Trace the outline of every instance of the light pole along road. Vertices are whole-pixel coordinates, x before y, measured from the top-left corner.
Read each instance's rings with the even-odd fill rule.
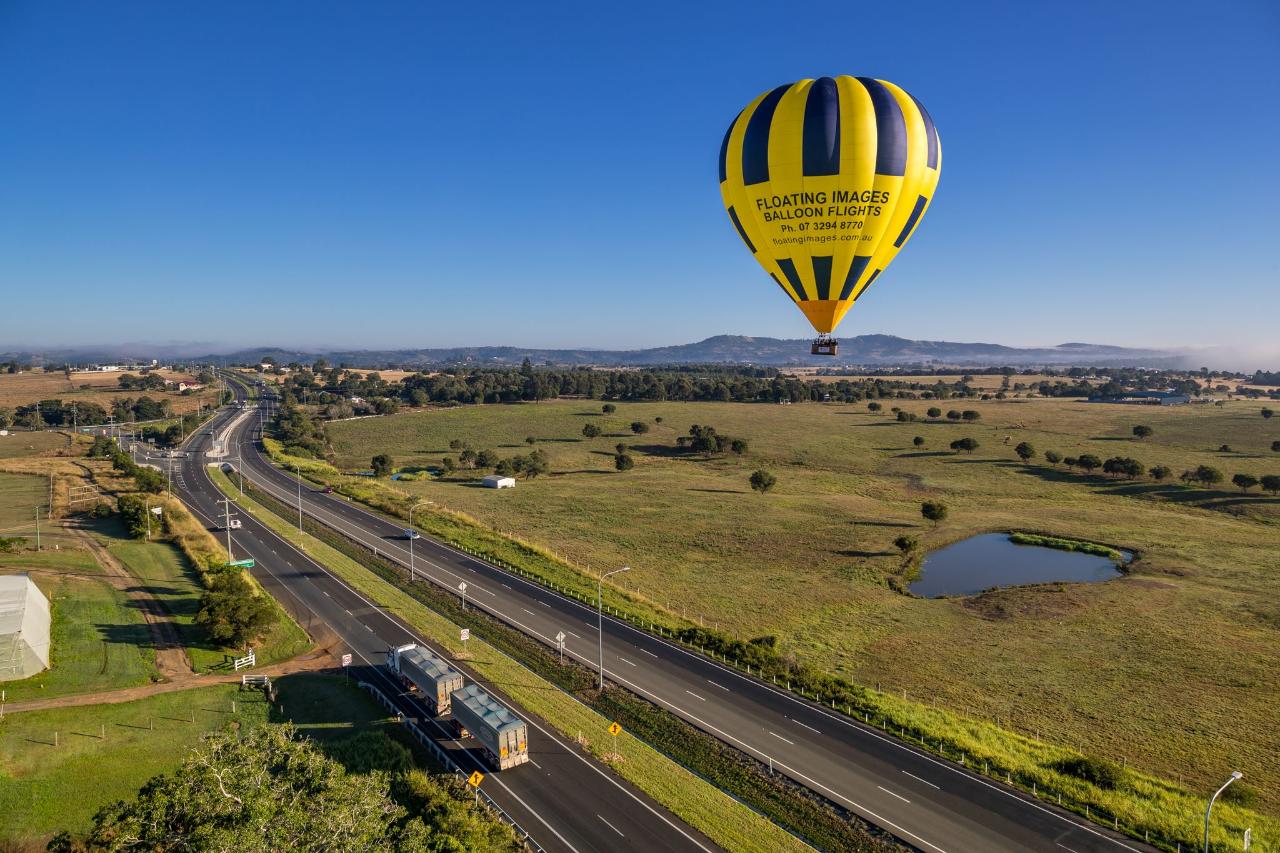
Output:
[[[612,653],[604,660],[603,672],[616,683],[657,704],[841,806],[888,830],[911,845],[935,853],[1042,850],[1051,853],[1155,849],[943,760],[888,735],[616,619],[590,613],[590,607],[425,536],[416,542],[416,574],[450,590],[460,581],[469,583],[472,603],[555,650],[557,632],[567,633],[565,652],[593,670],[605,633]],[[306,513],[318,522],[406,567],[408,554],[399,538],[404,526],[340,497],[309,489],[301,497]],[[265,458],[243,429],[232,438],[243,454],[246,479],[277,499],[290,503],[294,484]]]
[[[465,771],[480,770],[487,775],[482,787],[544,850],[573,852],[628,850],[651,851],[716,851],[711,841],[676,818],[669,811],[560,738],[545,722],[514,705],[491,685],[484,685],[529,724],[530,765],[497,774],[432,718],[425,708],[392,680],[382,665],[388,648],[411,642],[430,646],[410,628],[353,589],[251,515],[244,514],[241,528],[232,531],[235,551],[255,557],[254,576],[308,632],[351,650],[360,668],[352,675],[373,684],[391,698],[406,717],[421,719],[425,728]],[[217,527],[222,496],[207,475],[204,450],[208,438],[202,432],[191,442],[177,478],[181,500],[209,527]],[[472,681],[480,682],[462,665],[454,664]]]

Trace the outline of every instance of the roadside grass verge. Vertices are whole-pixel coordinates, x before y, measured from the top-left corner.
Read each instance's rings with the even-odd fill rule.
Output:
[[[338,677],[299,673],[272,680],[279,690],[276,705],[269,703],[261,691],[241,691],[238,685],[221,685],[161,694],[125,703],[95,705],[8,714],[0,728],[0,839],[35,842],[65,828],[75,833],[86,831],[96,810],[111,802],[132,796],[149,778],[172,769],[205,734],[234,727],[244,730],[270,722],[294,721],[300,732],[322,743],[370,728],[384,728],[393,735],[400,728],[362,691]]]
[[[647,744],[626,733],[613,741],[606,731],[610,721],[568,693],[556,689],[532,669],[489,642],[500,633],[498,627],[471,611],[454,621],[414,597],[432,591],[424,581],[414,585],[412,595],[384,576],[397,574],[388,564],[379,572],[365,567],[351,554],[338,549],[335,536],[301,535],[277,514],[284,509],[279,503],[248,486],[243,498],[223,473],[211,469],[210,473],[219,488],[283,538],[297,545],[305,541],[307,552],[357,590],[422,633],[430,641],[495,685],[522,707],[545,720],[570,741],[581,736],[580,745],[600,760],[616,750],[623,760],[612,762],[614,770],[725,848],[735,850],[798,850],[809,849],[792,835]],[[459,639],[459,625],[470,626],[475,634],[465,648]],[[842,849],[878,849],[879,843],[865,837],[863,846],[847,846]]]
[[[222,548],[208,531],[182,503],[175,499],[165,499],[163,503],[165,527],[172,540],[196,569],[202,585],[207,585],[210,572],[225,571],[226,555]],[[247,570],[241,570],[252,585],[257,595],[266,596],[272,605],[276,618],[256,641],[255,655],[258,666],[290,659],[308,650],[312,644],[303,629],[295,622],[275,599],[268,595]]]
[[[1202,830],[1203,799],[1197,792],[1136,770],[1126,768],[1121,785],[1109,790],[1058,771],[1064,760],[1082,757],[1083,753],[1009,731],[994,724],[862,687],[789,661],[769,649],[677,621],[670,613],[633,607],[637,597],[606,588],[608,605],[643,627],[653,616],[662,633],[675,626],[679,639],[691,648],[707,651],[730,665],[752,665],[751,674],[760,674],[804,696],[876,726],[974,770],[1055,803],[1091,819],[1171,850],[1196,844]],[[414,514],[419,527],[431,535],[504,566],[513,567],[557,589],[582,598],[595,599],[587,577],[569,563],[548,559],[546,550],[522,546],[466,516],[427,504]],[[403,519],[414,495],[368,478],[344,476],[327,463],[299,460],[314,479],[383,512]],[[1260,839],[1280,838],[1280,820],[1227,803],[1215,808],[1213,842],[1223,848],[1250,826]],[[288,467],[292,458],[281,455],[277,444],[272,458]]]

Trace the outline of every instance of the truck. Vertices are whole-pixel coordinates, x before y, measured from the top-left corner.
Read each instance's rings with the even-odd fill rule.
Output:
[[[445,661],[424,647],[411,643],[390,649],[387,654],[387,666],[400,680],[409,691],[421,699],[435,717],[447,714],[450,710],[452,693],[463,686],[463,677]]]
[[[487,763],[496,771],[506,770],[529,761],[526,723],[478,686],[472,684],[452,692],[452,723],[458,737],[471,736],[481,744]]]

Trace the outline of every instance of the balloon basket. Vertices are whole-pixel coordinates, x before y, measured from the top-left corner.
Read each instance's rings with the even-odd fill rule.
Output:
[[[828,336],[821,336],[813,341],[811,347],[811,354],[816,355],[836,356],[838,353],[838,341]]]

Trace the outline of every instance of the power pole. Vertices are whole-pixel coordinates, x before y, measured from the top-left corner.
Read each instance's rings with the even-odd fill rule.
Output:
[[[40,530],[39,521],[39,508],[35,507],[35,522],[37,545],[37,551],[41,550]]]
[[[224,498],[217,502],[224,504],[224,527],[226,534],[227,559],[228,563],[233,562],[230,519],[231,520],[230,508],[231,498]]]

